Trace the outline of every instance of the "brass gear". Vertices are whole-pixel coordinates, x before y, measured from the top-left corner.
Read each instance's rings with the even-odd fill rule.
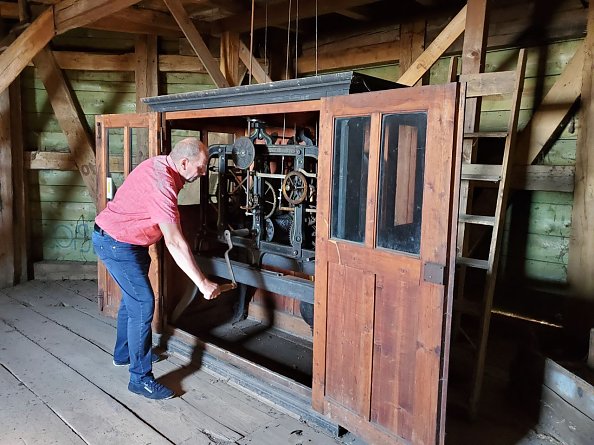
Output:
[[[297,205],[302,203],[307,198],[308,190],[307,178],[304,174],[298,171],[292,171],[285,176],[282,185],[282,192],[284,197],[290,204]]]

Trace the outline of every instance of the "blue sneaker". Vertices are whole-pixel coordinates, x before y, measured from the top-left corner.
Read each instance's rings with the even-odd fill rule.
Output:
[[[139,382],[132,382],[131,380],[127,388],[132,392],[143,396],[150,399],[159,400],[163,400],[172,398],[175,394],[172,390],[159,383],[151,377]]]
[[[113,359],[112,362],[114,366],[119,367],[127,366],[130,364],[129,360],[124,362],[120,362]],[[152,363],[156,363],[162,360],[162,358],[160,355],[156,354],[153,351],[151,359]]]

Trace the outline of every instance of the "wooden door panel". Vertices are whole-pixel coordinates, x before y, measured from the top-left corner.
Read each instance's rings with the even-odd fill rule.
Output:
[[[403,279],[414,280],[418,281],[420,278],[421,265],[418,258],[404,256],[396,267],[392,263],[393,253],[379,249],[371,251],[363,246],[352,243],[336,243],[330,242],[326,250],[327,261],[331,263],[337,263],[357,269],[363,269],[373,271],[378,274],[397,274]]]
[[[416,358],[418,319],[418,286],[396,276],[389,276],[378,280],[375,303],[375,320],[371,410],[371,420],[391,431],[398,431],[401,437],[410,440],[413,427],[414,389],[410,382],[414,381],[416,369]]]
[[[328,342],[330,346],[327,361],[330,368],[338,366],[345,361],[352,364],[351,372],[329,374],[327,380],[327,396],[343,406],[364,417],[369,417],[370,385],[360,385],[360,382],[371,382],[371,360],[373,345],[373,306],[368,305],[368,301],[373,300],[373,294],[375,290],[375,274],[363,271],[346,266],[330,263],[329,272],[328,293],[329,297],[328,304],[332,307],[341,307],[340,316],[334,317],[328,321]]]
[[[453,254],[452,216],[455,207],[452,184],[456,121],[457,85],[445,85],[324,99],[321,116],[317,229],[314,340],[313,406],[373,444],[411,443],[425,445],[443,443],[443,415],[440,395],[444,394],[447,377],[447,364],[443,352],[448,346],[441,333],[448,332],[449,315],[445,311],[449,301],[447,267]],[[352,207],[365,202],[364,237],[361,223],[363,216]],[[368,178],[365,189],[355,181],[363,174]],[[352,162],[361,158],[367,172]]]

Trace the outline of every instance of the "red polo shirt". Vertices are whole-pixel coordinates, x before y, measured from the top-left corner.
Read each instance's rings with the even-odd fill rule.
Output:
[[[169,156],[162,155],[145,160],[131,172],[117,191],[113,200],[108,202],[107,207],[97,215],[95,222],[113,238],[118,241],[136,245],[148,246],[155,243],[163,236],[158,223],[175,223],[180,221],[177,203],[177,196],[185,182]]]

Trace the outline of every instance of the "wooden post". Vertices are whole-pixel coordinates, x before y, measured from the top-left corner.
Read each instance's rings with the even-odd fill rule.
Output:
[[[593,152],[594,142],[594,100],[593,91],[594,77],[592,73],[594,66],[594,7],[591,6],[588,11],[587,35],[584,44],[584,58],[582,76],[581,105],[581,116],[576,149],[576,165],[574,199],[570,244],[569,248],[568,281],[573,298],[570,304],[567,320],[567,329],[574,334],[576,340],[587,342],[588,334],[594,323],[594,276],[592,272],[594,267],[594,156]]]
[[[405,73],[423,52],[425,48],[425,30],[426,24],[425,20],[418,20],[411,23],[406,23],[401,25],[401,31],[399,43],[400,46],[399,55],[400,74]]]
[[[20,79],[18,76],[15,81],[9,86],[10,109],[11,115],[11,138],[13,173],[13,191],[14,207],[13,218],[14,228],[15,284],[24,282],[28,280],[29,234],[30,227],[29,223],[28,200],[28,182],[25,174],[24,161],[24,150],[22,120]]]
[[[159,94],[158,87],[158,70],[157,35],[137,35],[135,43],[135,57],[136,61],[135,70],[136,98],[136,113],[148,112],[148,106],[141,101],[142,98],[156,96]]]
[[[5,91],[0,92],[0,239],[4,240],[0,244],[0,288],[8,287],[14,285],[14,246],[12,241],[13,237],[13,192],[11,134],[11,118],[9,93],[6,89]]]
[[[230,86],[238,86],[240,81],[239,76],[239,46],[240,42],[239,37],[239,33],[230,31],[226,31],[222,33],[220,41],[220,67],[221,71],[227,80]]]

